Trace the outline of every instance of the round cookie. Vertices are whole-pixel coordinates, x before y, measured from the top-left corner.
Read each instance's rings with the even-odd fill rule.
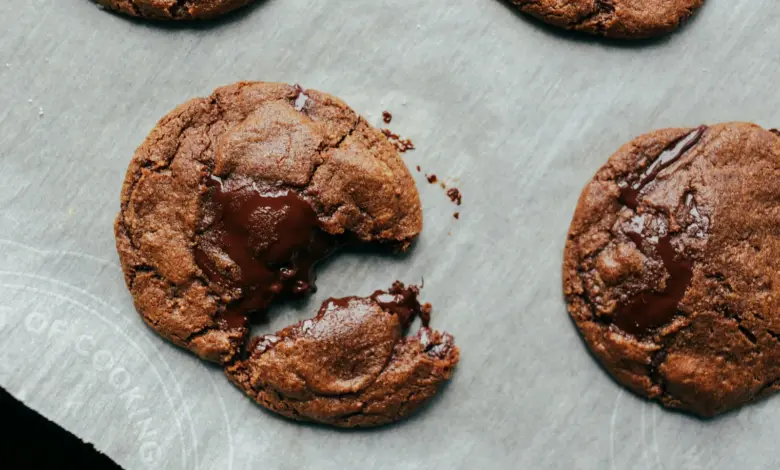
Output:
[[[397,282],[388,292],[378,291],[368,298],[352,297],[326,300],[315,318],[301,322],[274,334],[256,338],[248,349],[249,357],[227,367],[225,371],[229,379],[263,407],[292,419],[317,422],[340,427],[373,427],[397,421],[412,413],[433,396],[450,377],[459,359],[459,352],[451,335],[427,328],[429,306],[422,307],[417,300],[418,290],[413,286],[407,287]],[[403,333],[417,314],[423,317],[423,326],[414,337],[404,337]]]
[[[593,354],[618,382],[640,395],[659,401],[663,405],[710,417],[780,390],[780,299],[774,286],[780,286],[780,147],[778,134],[748,123],[729,123],[693,129],[665,129],[639,137],[617,150],[583,191],[572,221],[564,254],[563,283],[568,310]]]
[[[702,5],[705,0],[509,0],[522,11],[532,15],[550,24],[567,29],[601,35],[612,38],[629,39],[639,39],[657,36],[671,32],[692,15],[694,11]]]
[[[156,332],[203,358],[220,363],[229,363],[245,344],[249,314],[265,309],[274,298],[301,295],[314,288],[312,266],[343,244],[376,242],[404,251],[423,228],[419,196],[412,176],[387,138],[339,100],[327,94],[278,83],[244,82],[217,89],[210,97],[190,100],[162,118],[135,154],[128,169],[121,196],[121,208],[115,224],[117,248],[127,284],[139,314]]]
[[[221,16],[250,3],[255,0],[93,0],[98,4],[109,9],[133,16],[157,20],[194,20],[209,19]]]

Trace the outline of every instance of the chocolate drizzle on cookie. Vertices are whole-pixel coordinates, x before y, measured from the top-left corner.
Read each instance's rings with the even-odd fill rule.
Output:
[[[667,274],[664,291],[660,292],[642,291],[619,305],[613,315],[613,324],[625,332],[638,336],[645,335],[671,321],[678,312],[678,308],[693,277],[693,262],[677,254],[671,242],[671,235],[668,231],[659,237],[646,237],[641,227],[638,231],[627,231],[626,235],[636,246],[639,250],[645,252],[646,245],[652,245],[656,254],[660,257]],[[632,181],[625,183],[620,192],[620,202],[635,211],[639,205],[638,199],[643,188],[655,179],[661,171],[674,163],[699,142],[708,127],[702,126],[692,132],[670,144],[653,162]]]
[[[210,175],[205,182],[207,189],[204,198],[204,221],[207,225],[195,249],[196,262],[210,280],[228,289],[241,288],[241,299],[228,307],[223,317],[228,326],[241,324],[240,318],[253,311],[265,309],[276,295],[298,295],[314,289],[313,269],[316,263],[329,255],[337,246],[335,239],[320,228],[318,217],[311,205],[293,190],[278,188],[261,188],[253,182],[223,180]]]

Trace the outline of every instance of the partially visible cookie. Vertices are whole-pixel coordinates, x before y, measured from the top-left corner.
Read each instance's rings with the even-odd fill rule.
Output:
[[[287,328],[275,334],[257,338],[248,349],[249,357],[226,367],[226,375],[240,388],[262,406],[289,418],[344,427],[370,427],[394,422],[408,415],[433,396],[444,382],[449,379],[459,359],[459,352],[451,335],[431,330],[427,326],[428,307],[422,307],[417,300],[418,288],[397,283],[387,292],[378,291],[368,298],[350,297],[325,301],[316,317]],[[404,337],[403,332],[416,315],[423,315],[423,326],[414,337]]]
[[[255,0],[93,0],[98,4],[105,7],[128,15],[157,20],[193,20],[210,19],[223,15],[250,3]]]
[[[692,15],[694,11],[702,5],[705,0],[509,0],[522,11],[530,14],[550,24],[567,29],[602,35],[608,37],[626,39],[639,39],[662,35],[671,32]]]
[[[564,256],[563,283],[568,309],[590,349],[617,381],[640,395],[659,401],[664,405],[704,416],[713,416],[780,390],[780,160],[780,137],[751,123],[729,123],[706,127],[662,130],[638,137],[617,151],[583,190],[571,224]]]
[[[391,249],[404,250],[422,230],[421,204],[414,180],[398,154],[386,138],[342,102],[324,93],[278,83],[244,82],[217,89],[210,97],[191,100],[162,118],[138,150],[128,168],[115,227],[117,247],[128,287],[141,318],[162,336],[208,360],[227,364],[242,348],[247,337],[249,315],[267,308],[274,298],[301,295],[313,289],[313,265],[344,243],[381,243]]]

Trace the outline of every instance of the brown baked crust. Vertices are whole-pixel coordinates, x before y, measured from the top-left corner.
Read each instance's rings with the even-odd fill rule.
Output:
[[[155,20],[199,20],[215,18],[221,16],[248,4],[255,0],[93,0],[98,4],[105,7],[128,15]]]
[[[550,24],[567,29],[622,39],[642,39],[666,34],[676,29],[686,20],[703,4],[705,0],[509,0],[523,12],[530,14]]]
[[[408,169],[385,137],[339,100],[327,94],[279,83],[243,82],[217,89],[210,97],[190,100],[162,118],[135,154],[128,169],[121,196],[121,209],[115,223],[116,244],[127,284],[143,320],[164,337],[205,359],[221,363],[229,362],[241,348],[247,335],[246,328],[222,328],[215,317],[241,294],[210,281],[196,263],[193,254],[203,213],[204,179],[212,174],[225,178],[243,178],[293,190],[313,206],[323,230],[334,235],[347,234],[363,242],[378,242],[404,249],[422,230],[422,214],[418,192]]]
[[[254,347],[249,358],[228,366],[225,371],[229,379],[262,406],[291,419],[316,422],[341,427],[373,427],[397,421],[412,413],[435,394],[442,384],[450,378],[459,358],[459,351],[450,335],[422,327],[414,337],[402,337],[404,326],[397,316],[383,309],[372,298],[350,298],[327,301],[316,317],[260,339],[260,347]]]
[[[617,381],[640,395],[656,400],[668,407],[686,410],[702,416],[712,416],[780,390],[780,300],[774,287],[780,284],[780,172],[780,138],[774,133],[748,123],[728,123],[700,129],[666,129],[641,136],[620,148],[597,173],[580,197],[569,232],[563,263],[563,284],[568,310],[592,352]],[[672,319],[648,329],[626,332],[615,324],[625,305],[642,293],[661,293],[674,282],[659,255],[659,238],[667,234],[676,258],[692,264],[692,276]],[[626,185],[672,146],[691,136],[698,137],[694,144],[640,190],[636,210],[624,198]],[[639,224],[646,240],[640,247],[629,235]]]

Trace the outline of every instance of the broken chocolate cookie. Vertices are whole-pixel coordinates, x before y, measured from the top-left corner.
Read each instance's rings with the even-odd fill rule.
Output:
[[[127,284],[141,317],[159,334],[203,358],[220,363],[229,363],[243,347],[248,334],[247,321],[252,312],[262,312],[275,298],[301,295],[314,289],[313,265],[346,243],[379,243],[395,250],[405,250],[422,229],[422,214],[418,192],[408,169],[385,137],[338,99],[324,93],[278,83],[244,82],[217,89],[210,97],[191,100],[162,118],[138,150],[129,166],[122,191],[121,208],[115,224],[117,248]]]
[[[388,292],[378,291],[369,297],[350,297],[325,301],[316,317],[299,323],[274,334],[256,338],[248,349],[248,359],[240,360],[226,368],[226,375],[260,405],[289,418],[344,427],[371,427],[394,422],[408,415],[433,396],[442,384],[449,379],[460,356],[451,335],[432,330],[426,325],[431,306],[421,306],[417,299],[418,288],[396,283]],[[414,337],[402,336],[411,322],[418,315],[422,316],[423,325]]]

